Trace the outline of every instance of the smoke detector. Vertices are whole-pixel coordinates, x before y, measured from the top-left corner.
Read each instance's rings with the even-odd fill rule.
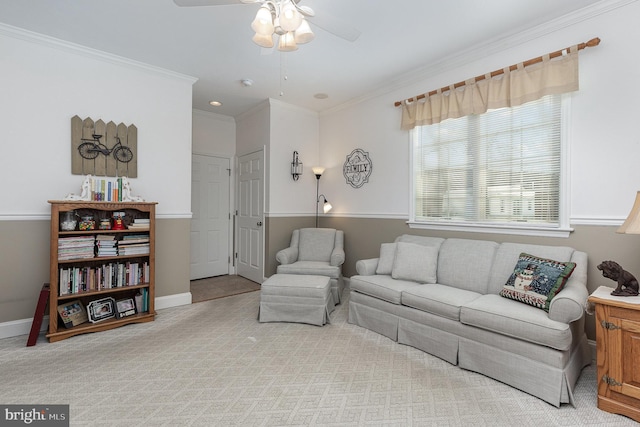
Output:
[[[242,86],[245,87],[249,87],[253,85],[253,80],[249,79],[242,79],[241,82]]]

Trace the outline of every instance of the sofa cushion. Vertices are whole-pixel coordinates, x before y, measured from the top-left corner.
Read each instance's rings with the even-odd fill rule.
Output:
[[[488,241],[451,238],[442,243],[438,256],[437,283],[484,294],[486,293],[495,252],[499,246],[497,242]]]
[[[277,266],[277,273],[280,274],[316,275],[321,276],[326,276],[332,278],[339,278],[341,274],[341,268],[338,266],[330,266],[329,262],[315,261],[297,261],[291,264],[286,264]]]
[[[491,271],[488,289],[486,293],[499,294],[504,285],[511,275],[521,253],[527,253],[538,257],[551,259],[563,262],[571,261],[575,249],[568,247],[539,245],[515,243],[502,243],[496,253],[494,262]]]
[[[396,253],[391,275],[394,279],[414,281],[420,283],[436,283],[437,278],[436,274],[438,255],[438,248],[431,246],[425,246],[411,243],[397,242]]]
[[[434,237],[413,235],[407,234],[399,236],[395,239],[396,244],[398,242],[412,243],[419,244],[425,246],[430,246],[435,247],[439,249],[441,245],[445,240],[444,238],[440,238]]]
[[[460,289],[444,285],[436,284],[431,284],[427,286],[417,286],[406,289],[402,293],[401,299],[402,305],[411,307],[437,315],[457,321],[459,321],[460,310],[461,306],[470,302],[481,296],[481,295],[475,292]]]
[[[564,263],[544,258],[540,258],[526,253],[522,253],[517,262],[513,272],[500,293],[501,296],[515,300],[544,310],[548,312],[550,303],[554,296],[561,291],[569,277],[575,268],[576,264],[572,262],[568,262]]]
[[[394,304],[401,305],[401,292],[412,287],[419,287],[424,286],[414,282],[394,279],[390,276],[386,275],[362,276],[357,275],[350,278],[350,289]]]
[[[537,344],[544,345],[562,351],[570,349],[572,337],[570,325],[549,319],[547,313],[534,307],[530,306],[492,294],[487,294],[479,297],[461,307],[460,314],[460,321],[465,324],[520,339]]]
[[[396,243],[382,243],[380,249],[380,253],[378,263],[376,270],[376,274],[387,275],[391,275],[396,253]]]

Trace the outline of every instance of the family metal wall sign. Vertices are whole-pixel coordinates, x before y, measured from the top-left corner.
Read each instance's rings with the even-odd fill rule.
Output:
[[[372,172],[372,162],[369,157],[369,153],[364,151],[361,149],[356,149],[346,156],[346,160],[343,167],[343,174],[346,180],[346,182],[354,188],[360,188],[366,183],[367,183]]]

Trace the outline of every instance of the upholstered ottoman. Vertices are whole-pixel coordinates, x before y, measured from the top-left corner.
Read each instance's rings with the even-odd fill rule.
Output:
[[[261,296],[259,312],[259,322],[287,322],[306,323],[321,326],[330,322],[329,314],[335,309],[335,303],[331,291],[330,278],[326,276],[304,275],[275,274],[261,284]]]

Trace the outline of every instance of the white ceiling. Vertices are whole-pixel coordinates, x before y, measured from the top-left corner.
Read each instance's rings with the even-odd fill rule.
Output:
[[[317,39],[293,52],[267,54],[250,40],[253,34],[250,24],[259,6],[251,4],[199,7],[179,7],[171,0],[0,0],[0,22],[82,45],[198,78],[193,89],[193,108],[233,116],[241,114],[269,97],[317,111],[327,110],[392,85],[402,76],[441,61],[457,53],[534,27],[602,0],[302,0],[300,4],[312,7],[318,16],[328,15],[350,24],[362,33],[355,42],[349,42],[319,28],[309,19]],[[255,84],[246,88],[240,83],[241,79],[251,79]],[[222,107],[211,107],[208,102],[214,99],[223,102]],[[320,100],[313,97],[318,93],[325,93],[329,98]]]

